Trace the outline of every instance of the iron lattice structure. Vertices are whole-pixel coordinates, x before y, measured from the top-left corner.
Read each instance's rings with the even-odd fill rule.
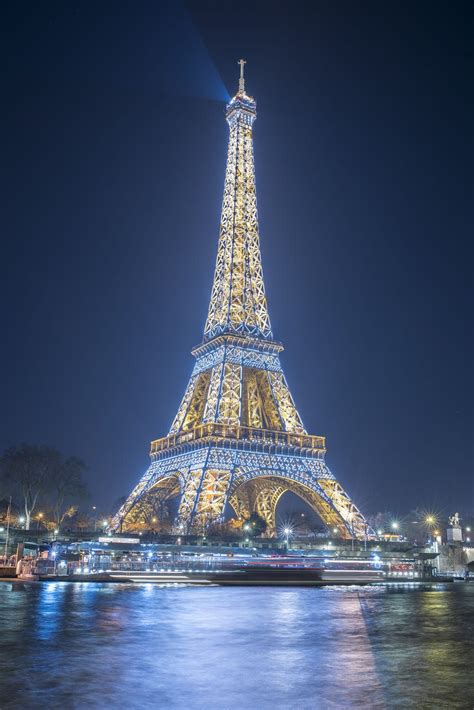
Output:
[[[239,91],[227,106],[226,117],[230,130],[222,214],[215,272],[203,342],[192,351],[196,361],[181,403],[168,435],[151,443],[151,465],[112,520],[112,529],[134,529],[145,527],[162,515],[164,505],[169,498],[179,495],[179,507],[174,529],[185,532],[203,531],[209,523],[224,520],[226,506],[230,505],[238,516],[247,517],[255,511],[266,520],[270,534],[275,531],[277,502],[286,491],[293,491],[310,505],[329,528],[337,527],[342,537],[362,537],[371,533],[363,516],[325,464],[325,438],[307,434],[295,405],[280,363],[281,344],[273,340],[262,271],[256,199],[252,129],[256,116],[256,103],[245,91],[242,61]]]

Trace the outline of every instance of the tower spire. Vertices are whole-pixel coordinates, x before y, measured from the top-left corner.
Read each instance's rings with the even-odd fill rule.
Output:
[[[246,63],[246,60],[242,59],[241,59],[237,62],[240,66],[239,90],[238,92],[241,96],[245,94],[245,86],[244,71],[244,67]]]
[[[203,337],[207,341],[221,334],[241,335],[267,339],[273,339],[265,292],[261,260],[254,169],[252,126],[256,118],[256,101],[245,93],[244,78],[245,59],[238,62],[240,66],[239,92],[226,106],[226,117],[230,131],[217,258],[208,316]]]

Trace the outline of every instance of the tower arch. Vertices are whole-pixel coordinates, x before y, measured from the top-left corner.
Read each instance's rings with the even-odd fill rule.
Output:
[[[175,511],[170,510],[169,504],[174,499],[179,500],[183,486],[183,478],[180,470],[160,478],[148,487],[127,507],[127,500],[121,512],[121,523],[120,528],[121,532],[159,529],[167,519],[171,527],[174,523]]]
[[[351,515],[344,516],[344,512],[337,509],[331,500],[317,482],[311,481],[304,482],[290,477],[285,473],[269,470],[257,470],[237,475],[229,492],[229,503],[238,517],[249,517],[252,513],[256,513],[266,521],[267,525],[266,535],[273,536],[277,534],[276,526],[277,522],[276,513],[278,502],[285,493],[290,492],[294,494],[308,505],[316,514],[324,525],[329,529],[337,527],[341,537],[348,539],[356,534],[353,528]]]

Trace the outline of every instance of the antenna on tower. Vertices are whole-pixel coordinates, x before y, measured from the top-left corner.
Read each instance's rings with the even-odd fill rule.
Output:
[[[244,69],[244,65],[246,64],[246,60],[242,59],[241,59],[237,62],[240,66],[239,90],[238,94],[245,94],[245,88]]]

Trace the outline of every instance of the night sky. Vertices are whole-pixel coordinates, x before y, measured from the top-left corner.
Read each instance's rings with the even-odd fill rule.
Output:
[[[451,512],[472,510],[474,469],[472,134],[472,4],[467,2],[225,2],[62,2],[6,3],[2,9],[1,67],[2,75],[2,395],[1,448],[24,441],[52,445],[86,460],[93,502],[107,510],[134,485],[147,467],[149,441],[166,434],[182,397],[194,361],[189,350],[202,339],[215,261],[228,137],[224,102],[237,90],[238,58],[247,58],[247,91],[256,98],[258,115],[254,130],[257,188],[264,273],[274,336],[286,345],[281,361],[307,431],[327,436],[328,465],[364,512],[403,512],[417,506]]]

